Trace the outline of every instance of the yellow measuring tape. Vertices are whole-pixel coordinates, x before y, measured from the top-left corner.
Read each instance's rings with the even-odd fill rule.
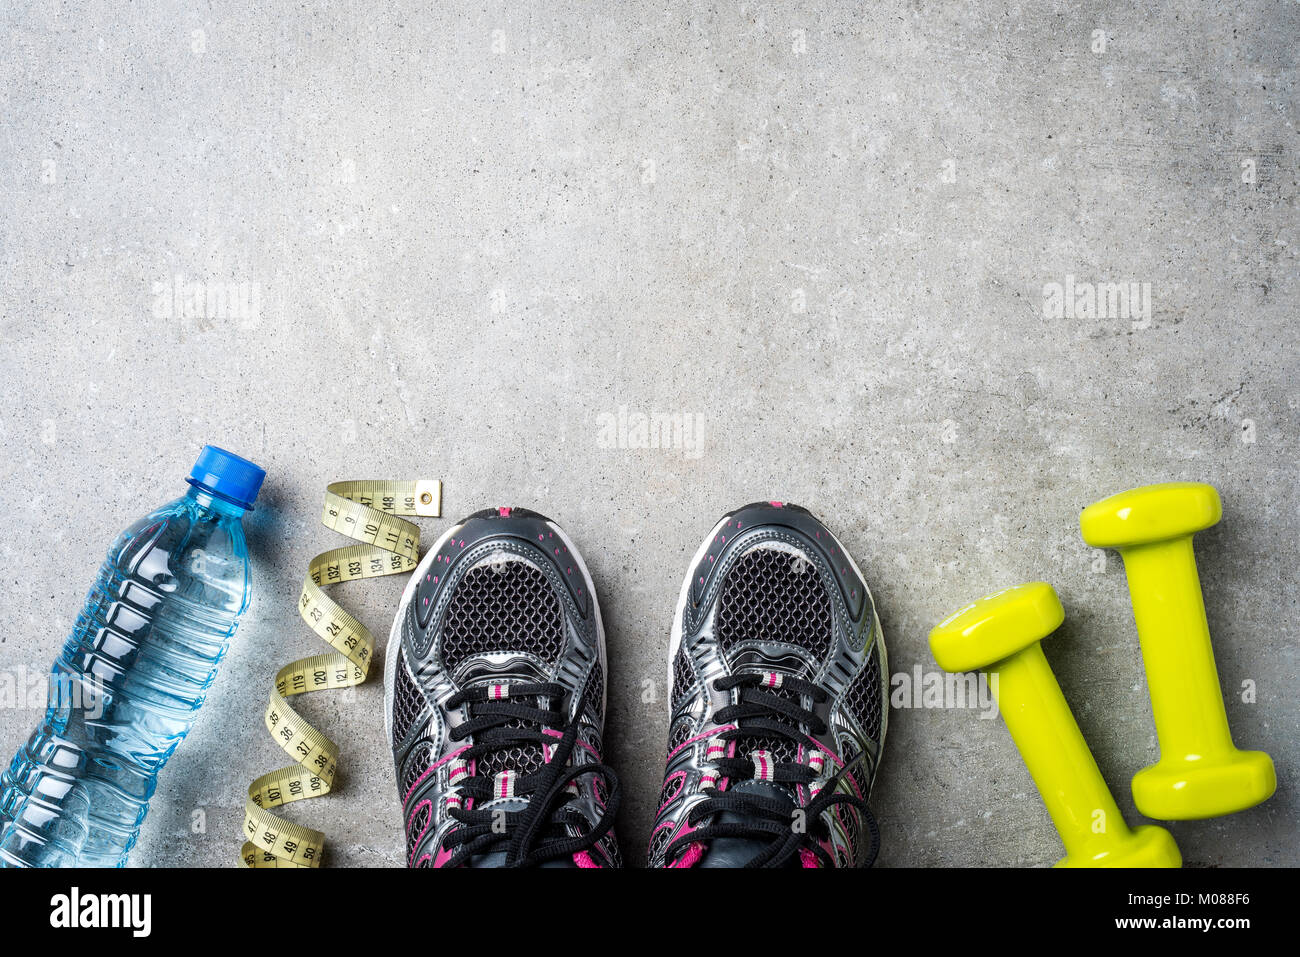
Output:
[[[340,582],[411,572],[419,561],[419,528],[399,515],[438,517],[441,505],[440,481],[354,481],[333,483],[327,487],[322,518],[324,526],[363,543],[329,550],[311,559],[297,606],[305,622],[336,651],[294,661],[278,671],[265,713],[265,728],[296,763],[261,776],[248,787],[241,861],[247,867],[319,867],[325,835],[270,813],[270,808],[329,793],[335,777],[339,751],[337,744],[298,715],[285,699],[315,690],[350,687],[365,682],[373,655],[373,633],[325,594],[323,588]]]

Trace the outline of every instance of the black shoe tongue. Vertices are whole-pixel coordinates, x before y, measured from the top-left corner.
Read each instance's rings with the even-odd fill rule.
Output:
[[[518,659],[505,666],[490,660],[489,656],[479,656],[462,667],[457,679],[465,686],[515,682],[544,682],[548,677],[532,663],[524,659]],[[544,759],[541,747],[529,744],[500,749],[489,753],[478,760],[476,773],[491,776],[508,769],[520,774],[529,773],[542,766]],[[505,849],[472,856],[464,865],[471,868],[505,868],[507,854]],[[540,862],[537,868],[578,868],[572,856]],[[538,700],[535,696],[525,696],[521,699],[532,705]]]
[[[466,865],[471,868],[505,868],[506,851],[472,856]],[[537,865],[539,869],[552,868],[577,868],[578,866],[571,856],[566,858],[548,860]]]
[[[713,839],[706,847],[696,866],[702,868],[738,868],[746,865],[769,845],[769,840],[727,837]],[[783,785],[765,781],[743,781],[735,784],[729,789],[729,793],[748,792],[782,802],[793,816],[795,803],[789,789]],[[744,823],[745,819],[742,815],[728,811],[719,813],[716,817],[716,823]],[[797,858],[786,866],[797,867],[801,864]]]
[[[474,855],[463,865],[471,868],[492,868],[497,869],[506,867],[507,851],[503,847]],[[538,868],[577,868],[578,864],[574,860],[571,854],[562,858],[556,858],[544,861],[537,865]],[[521,798],[510,799],[506,798],[492,803],[488,807],[507,808],[512,811],[522,811],[526,805]]]

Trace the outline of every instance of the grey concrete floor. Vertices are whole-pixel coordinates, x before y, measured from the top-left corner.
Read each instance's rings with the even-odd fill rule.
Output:
[[[808,505],[840,534],[873,584],[896,675],[932,669],[927,628],[968,599],[1005,584],[1042,577],[1057,584],[1069,616],[1047,653],[1125,815],[1136,821],[1127,779],[1158,754],[1122,567],[1080,542],[1078,509],[1121,488],[1167,479],[1208,480],[1224,495],[1224,521],[1198,539],[1201,574],[1231,723],[1239,744],[1272,752],[1280,790],[1265,806],[1228,818],[1172,825],[1189,865],[1297,865],[1297,842],[1297,428],[1297,64],[1300,6],[1293,2],[1160,3],[414,3],[376,5],[9,3],[0,12],[0,579],[7,594],[0,667],[44,669],[67,631],[107,543],[131,518],[176,493],[199,445],[212,441],[256,459],[270,474],[250,529],[256,557],[256,600],[196,728],[164,775],[133,863],[231,865],[236,859],[245,785],[284,760],[260,725],[266,690],[279,664],[324,648],[296,617],[294,602],[307,559],[343,541],[317,524],[323,486],[337,478],[441,477],[448,520],[489,504],[531,505],[561,522],[582,548],[598,585],[611,651],[609,754],[627,790],[619,831],[632,861],[642,861],[662,770],[667,705],[644,684],[661,680],[675,593],[697,541],[728,507],[769,496]],[[875,801],[886,865],[1044,865],[1061,856],[1059,840],[1003,725],[963,710],[896,708]],[[330,865],[399,865],[403,837],[382,725],[380,680],[349,695],[324,693],[302,706],[344,749],[340,790],[290,813],[328,834]],[[647,449],[607,425],[626,414],[691,416],[691,440]],[[340,600],[385,634],[401,581],[348,585]],[[1053,295],[1106,283],[1138,285],[1132,309],[1054,308]],[[0,745],[15,749],[39,715],[0,709]],[[189,309],[173,301],[176,284],[204,284]],[[217,289],[250,307],[222,310]]]

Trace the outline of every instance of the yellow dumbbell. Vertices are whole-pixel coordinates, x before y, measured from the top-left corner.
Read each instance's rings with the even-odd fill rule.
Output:
[[[1165,820],[1197,819],[1237,812],[1267,800],[1277,788],[1273,760],[1264,752],[1238,750],[1232,742],[1216,669],[1192,543],[1192,535],[1217,523],[1222,513],[1219,496],[1212,486],[1199,483],[1169,483],[1133,489],[1094,503],[1083,510],[1080,521],[1083,539],[1092,546],[1119,549],[1124,561],[1161,753],[1160,761],[1136,773],[1131,785],[1136,806],[1147,816]]]
[[[1054,589],[1048,583],[1038,582],[1005,589],[980,599],[941,622],[930,633],[930,647],[939,665],[950,672],[986,671],[1002,715],[1060,835],[1068,855],[1056,865],[1064,867],[1180,867],[1182,858],[1170,832],[1153,824],[1130,829],[1120,813],[1042,651],[1040,641],[1061,626],[1065,615]]]

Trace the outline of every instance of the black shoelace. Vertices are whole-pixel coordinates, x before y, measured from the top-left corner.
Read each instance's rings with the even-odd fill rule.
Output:
[[[527,800],[522,810],[481,809],[492,797],[492,777],[478,773],[457,785],[462,797],[472,800],[473,807],[452,808],[449,814],[461,824],[444,838],[442,846],[452,854],[444,866],[455,867],[475,856],[504,847],[506,867],[532,867],[549,860],[569,858],[592,847],[611,830],[620,801],[619,784],[611,768],[602,763],[567,766],[577,741],[581,708],[570,722],[559,709],[567,696],[566,688],[556,683],[510,683],[508,699],[490,699],[490,684],[456,692],[447,702],[449,709],[468,704],[468,719],[449,733],[454,742],[473,736],[474,743],[459,756],[464,761],[478,760],[496,751],[524,747],[554,747],[550,760],[533,773],[518,775],[513,796]],[[566,789],[571,781],[588,774],[595,774],[607,785],[606,805],[594,826],[575,808],[568,806],[572,794]],[[564,727],[559,739],[543,730]],[[549,701],[550,707],[541,707],[542,699]]]
[[[692,844],[722,838],[739,838],[762,842],[764,846],[745,866],[774,868],[788,866],[802,850],[809,850],[822,866],[834,866],[834,859],[818,841],[829,836],[823,813],[843,804],[857,811],[868,832],[870,842],[863,868],[873,864],[879,848],[879,829],[864,799],[836,789],[841,777],[867,759],[863,753],[833,774],[818,795],[801,806],[750,791],[704,789],[706,799],[693,807],[686,820],[695,830],[674,840],[664,851],[670,861]],[[802,724],[813,736],[826,733],[826,722],[798,702],[763,689],[764,674],[744,673],[717,679],[713,686],[720,691],[740,690],[735,703],[718,710],[713,717],[718,724],[736,723],[738,728],[717,734],[724,742],[775,736],[806,747],[806,737],[799,731]],[[791,762],[775,762],[770,780],[788,785],[793,800],[796,785],[809,786],[819,775],[810,765]],[[713,761],[721,776],[733,782],[754,779],[755,765],[747,755]],[[828,693],[814,683],[786,676],[781,687],[797,696],[810,696],[815,703],[827,701]],[[796,828],[793,810],[803,810],[803,828]],[[740,820],[718,822],[715,817],[725,811]]]

